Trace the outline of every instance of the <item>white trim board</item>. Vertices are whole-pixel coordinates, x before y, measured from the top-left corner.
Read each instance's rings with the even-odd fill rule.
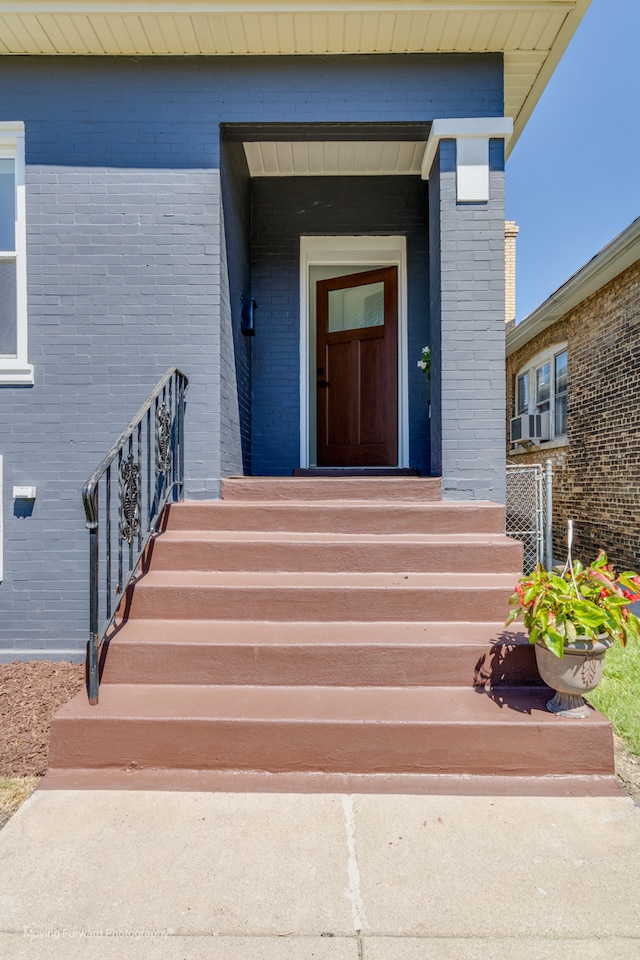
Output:
[[[16,291],[16,356],[0,356],[0,384],[7,385],[19,384],[30,385],[34,384],[34,368],[28,361],[27,275],[25,170],[25,148],[24,125],[21,121],[0,121],[0,158],[14,160],[15,194],[15,250],[0,252],[0,258],[15,261]]]
[[[331,236],[301,237],[300,242],[300,467],[305,468],[310,467],[310,398],[309,351],[310,347],[309,270],[310,266],[357,266],[366,269],[378,266],[396,266],[398,270],[398,467],[407,467],[409,456],[408,391],[408,323],[406,241],[404,236],[370,236]]]
[[[422,163],[421,172],[422,179],[429,179],[432,166],[441,140],[456,140],[456,189],[458,202],[487,202],[489,198],[489,139],[503,139],[507,144],[513,132],[513,120],[507,117],[436,119],[432,124]]]

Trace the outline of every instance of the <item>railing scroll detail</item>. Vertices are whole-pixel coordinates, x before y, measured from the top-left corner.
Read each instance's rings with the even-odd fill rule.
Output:
[[[157,530],[162,512],[168,502],[182,499],[184,494],[184,424],[187,378],[178,368],[170,368],[83,487],[83,500],[87,527],[89,531],[89,609],[90,627],[87,656],[87,684],[90,703],[98,702],[101,645],[113,624],[130,582],[137,572],[150,539]],[[105,573],[100,583],[100,570]]]

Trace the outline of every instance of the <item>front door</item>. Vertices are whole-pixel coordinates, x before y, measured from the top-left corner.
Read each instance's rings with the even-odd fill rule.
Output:
[[[397,442],[398,403],[397,344],[398,311],[397,296],[397,267],[388,267],[317,282],[317,458],[318,466],[396,466],[398,461]]]

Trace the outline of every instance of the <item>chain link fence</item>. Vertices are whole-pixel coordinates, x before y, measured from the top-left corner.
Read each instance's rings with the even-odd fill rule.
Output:
[[[551,529],[552,519],[552,465],[550,460],[545,465],[538,464],[521,465],[507,461],[506,510],[506,532],[509,536],[522,540],[524,547],[524,561],[523,568],[525,573],[531,572],[539,561],[548,569],[553,565]]]

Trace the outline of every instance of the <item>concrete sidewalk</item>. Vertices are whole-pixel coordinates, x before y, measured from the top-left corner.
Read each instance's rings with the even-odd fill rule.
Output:
[[[10,958],[205,960],[523,960],[638,960],[640,956],[640,809],[626,796],[592,798],[257,794],[50,790],[36,792],[0,833],[0,956]]]

